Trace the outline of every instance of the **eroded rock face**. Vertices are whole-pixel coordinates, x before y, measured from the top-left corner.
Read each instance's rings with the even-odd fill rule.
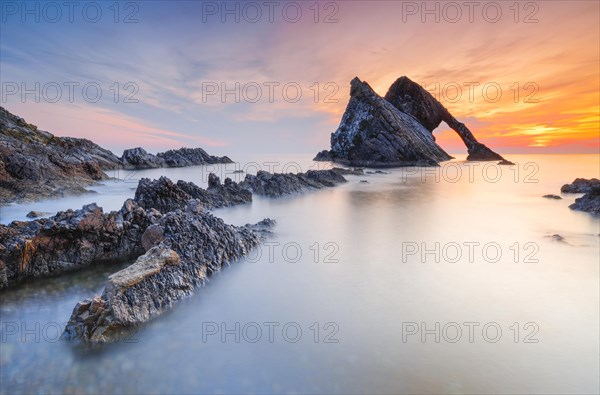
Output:
[[[590,213],[594,215],[600,215],[600,185],[595,185],[587,189],[586,193],[581,197],[576,199],[574,203],[569,206],[570,209],[580,211],[584,211]]]
[[[331,150],[321,151],[313,160],[334,161],[351,165],[376,167],[417,166],[437,165],[438,162],[452,159],[435,142],[432,132],[443,120],[461,137],[468,150],[467,160],[478,161],[506,161],[503,157],[479,142],[465,125],[459,121],[439,102],[426,90],[406,77],[401,77],[393,83],[383,99],[365,83],[356,78],[351,81],[351,97],[339,127],[331,136]]]
[[[318,189],[334,186],[347,180],[340,174],[333,170],[310,170],[305,173],[291,174],[293,173],[284,174],[274,173],[274,174],[264,171],[259,171],[256,176],[247,174],[245,178],[239,185],[259,195],[271,197],[278,197],[298,193],[309,190]]]
[[[154,209],[144,210],[131,200],[127,200],[120,211],[104,213],[102,209],[94,204],[86,205],[82,209],[59,212],[55,216],[31,221],[15,221],[8,226],[0,225],[0,258],[5,268],[5,276],[0,279],[0,289],[26,279],[45,277],[97,264],[122,261],[133,259],[145,252],[141,240],[146,228],[157,221],[163,215]]]
[[[350,100],[338,128],[331,136],[331,149],[328,155],[335,161],[352,166],[385,167],[418,165],[425,166],[435,166],[438,162],[452,159],[449,155],[435,143],[433,136],[416,118],[401,111],[375,93],[367,83],[356,78],[351,81]],[[321,152],[321,158],[327,155]]]
[[[135,200],[141,207],[148,208],[154,208],[162,212],[167,212],[185,208],[191,199],[195,199],[207,210],[241,204],[251,203],[253,194],[228,178],[221,184],[220,179],[211,172],[209,175],[209,184],[207,189],[201,188],[193,183],[180,180],[176,183],[165,177],[162,177],[157,180],[143,179],[140,180],[135,195]]]
[[[129,267],[110,276],[102,296],[79,302],[75,308],[63,335],[67,339],[78,339],[94,342],[104,342],[112,340],[124,329],[148,321],[178,301],[191,295],[195,288],[204,284],[208,276],[221,269],[224,265],[241,258],[260,242],[260,237],[252,230],[252,226],[236,227],[229,225],[194,205],[183,210],[169,213],[159,220],[159,225],[163,230],[164,240],[141,256]],[[270,227],[273,223],[268,219],[254,226],[261,227]]]
[[[391,86],[384,98],[401,111],[414,117],[431,132],[443,121],[459,135],[467,148],[468,152],[467,160],[474,161],[504,161],[503,157],[493,151],[483,144],[478,142],[474,135],[464,124],[460,122],[438,101],[425,89],[405,76],[396,80]]]
[[[155,180],[144,179],[140,180],[134,199],[128,199],[120,210],[106,213],[95,204],[86,205],[81,210],[69,210],[58,213],[54,216],[30,221],[15,221],[8,226],[0,225],[0,289],[27,279],[51,276],[60,273],[102,263],[124,261],[134,259],[165,239],[164,229],[157,225],[165,213],[183,209],[205,210],[251,202],[252,193],[227,179],[223,186],[217,177],[212,174],[209,188],[205,190],[191,183],[180,181],[176,184],[166,177]]]
[[[589,192],[598,187],[600,187],[600,180],[595,178],[589,179],[581,178],[577,178],[570,184],[566,184],[561,187],[561,192],[566,193],[585,193]]]
[[[0,205],[15,201],[20,202],[63,196],[70,194],[79,194],[87,192],[86,187],[109,177],[102,170],[122,168],[121,162],[117,156],[86,139],[57,137],[50,133],[41,130],[0,106]]]

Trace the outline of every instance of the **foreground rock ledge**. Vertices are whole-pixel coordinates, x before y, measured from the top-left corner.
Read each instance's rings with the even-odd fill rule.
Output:
[[[155,224],[168,212],[185,209],[192,200],[200,209],[207,210],[251,202],[253,194],[227,179],[223,185],[215,174],[209,174],[209,187],[205,190],[190,182],[180,181],[176,183],[165,177],[155,180],[143,179],[139,182],[134,199],[128,199],[119,211],[104,213],[102,208],[94,204],[85,205],[82,209],[62,211],[51,217],[27,221],[15,221],[8,225],[0,225],[0,289],[33,278],[47,277],[93,265],[126,261],[134,259],[146,252],[153,242],[161,237]]]
[[[222,220],[200,210],[196,201],[191,201],[184,211],[180,210],[166,214],[158,223],[162,240],[137,259],[134,264],[110,276],[105,289],[101,296],[79,302],[75,307],[63,334],[64,339],[80,339],[87,342],[107,342],[113,340],[129,328],[151,319],[178,301],[190,296],[196,288],[204,284],[210,275],[220,270],[224,265],[239,259],[248,254],[261,240],[260,232],[264,232],[274,225],[274,221],[267,219],[255,225],[237,227],[225,224]]]

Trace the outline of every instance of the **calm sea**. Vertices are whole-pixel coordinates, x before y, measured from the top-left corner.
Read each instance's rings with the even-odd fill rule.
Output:
[[[560,186],[578,177],[600,177],[600,156],[591,155],[507,155],[518,165],[511,167],[454,160],[437,169],[382,169],[386,173],[349,176],[347,185],[274,200],[256,197],[251,205],[216,210],[214,214],[237,226],[270,217],[277,221],[274,236],[247,258],[214,275],[206,287],[118,343],[90,349],[57,340],[77,301],[101,292],[108,275],[123,266],[99,267],[51,279],[40,280],[0,293],[0,393],[37,393],[579,393],[599,393],[599,293],[600,219],[567,208],[578,195],[564,195],[562,200],[544,199],[542,194],[560,194]],[[52,213],[96,201],[106,211],[119,209],[126,198],[133,196],[138,178],[164,175],[205,185],[209,171],[238,180],[244,175],[232,172],[238,168],[252,173],[258,169],[293,172],[326,167],[305,157],[247,159],[235,165],[111,173],[118,179],[93,187],[97,194],[0,208],[0,223],[24,218],[31,209]]]

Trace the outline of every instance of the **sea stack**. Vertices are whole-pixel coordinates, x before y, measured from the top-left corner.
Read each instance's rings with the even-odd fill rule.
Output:
[[[505,159],[478,141],[470,130],[453,116],[448,110],[427,91],[404,75],[396,80],[389,89],[384,98],[375,93],[368,84],[356,77],[351,82],[350,100],[338,128],[331,136],[331,150],[321,151],[314,160],[329,160],[353,166],[386,167],[413,166],[436,166],[439,162],[453,159],[436,143],[432,132],[443,120],[460,136],[468,150],[468,161],[504,161]]]

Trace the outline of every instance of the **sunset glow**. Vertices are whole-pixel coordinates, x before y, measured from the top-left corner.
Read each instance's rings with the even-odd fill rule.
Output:
[[[383,96],[394,79],[404,75],[423,85],[457,117],[467,124],[480,140],[502,152],[598,153],[599,146],[599,3],[594,1],[551,2],[502,4],[501,17],[494,19],[487,2],[470,11],[463,5],[461,18],[455,18],[452,2],[431,2],[429,15],[419,2],[339,2],[337,10],[321,7],[318,24],[307,4],[302,19],[291,24],[275,13],[274,21],[249,22],[207,13],[200,2],[148,2],[140,3],[136,23],[124,24],[102,19],[101,23],[58,23],[49,34],[43,20],[38,24],[23,24],[18,16],[6,15],[0,42],[3,92],[2,105],[56,134],[87,137],[118,151],[132,145],[144,145],[155,150],[192,145],[227,147],[227,153],[251,148],[276,151],[313,153],[328,146],[330,132],[335,130],[347,103],[350,79],[358,75]],[[103,99],[92,104],[76,91],[73,104],[64,98],[53,104],[42,95],[39,104],[31,93],[23,99],[21,89],[68,81],[97,82],[103,91]],[[435,133],[440,144],[450,152],[465,152],[457,137],[442,125]],[[124,103],[126,82],[136,83],[135,103]],[[115,82],[120,86],[118,101],[113,100]],[[302,96],[296,100],[293,89],[300,87]],[[178,21],[157,26],[157,20]],[[333,23],[321,23],[331,13]],[[277,84],[270,96],[268,83]],[[263,91],[255,102],[257,85]],[[285,84],[294,84],[284,93]],[[369,25],[368,33],[359,27]]]

